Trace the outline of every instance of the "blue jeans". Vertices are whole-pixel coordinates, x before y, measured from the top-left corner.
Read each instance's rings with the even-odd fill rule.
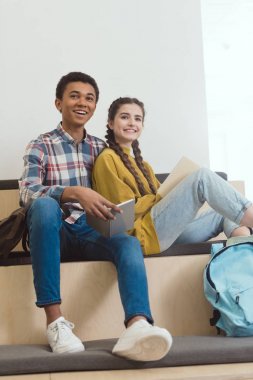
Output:
[[[210,170],[205,168],[201,168],[184,179],[177,186],[155,205],[151,208],[151,216],[154,223],[160,246],[161,251],[163,251],[173,244],[184,243],[194,243],[208,240],[223,231],[228,238],[234,229],[238,227],[245,211],[252,203],[245,198],[229,184],[215,173]],[[199,214],[198,211],[206,200],[212,209]]]
[[[93,229],[86,224],[86,215],[82,215],[74,224],[69,224],[62,220],[61,210],[58,203],[53,199],[49,197],[42,197],[35,200],[32,204],[28,212],[27,221],[29,232],[29,239],[34,279],[34,283],[37,299],[37,306],[42,307],[47,305],[61,303],[60,288],[60,257],[75,260],[110,261],[116,266],[118,277],[119,290],[125,314],[125,323],[135,316],[140,315],[144,316],[153,324],[149,303],[147,279],[143,256],[140,245],[137,239],[126,234],[119,234],[109,239],[103,237]]]

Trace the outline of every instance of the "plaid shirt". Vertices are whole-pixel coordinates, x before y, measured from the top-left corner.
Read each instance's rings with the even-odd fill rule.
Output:
[[[105,146],[105,141],[87,134],[81,142],[77,144],[74,140],[62,127],[60,123],[56,129],[48,133],[43,134],[28,144],[24,157],[24,170],[21,178],[19,182],[20,194],[20,202],[23,206],[31,199],[35,199],[39,197],[48,196],[54,198],[60,204],[61,195],[65,187],[77,185],[87,187],[91,187],[91,173],[95,159]],[[67,216],[65,220],[70,223],[73,223],[85,212],[79,203],[71,203],[69,202],[64,204],[64,213],[67,209]]]

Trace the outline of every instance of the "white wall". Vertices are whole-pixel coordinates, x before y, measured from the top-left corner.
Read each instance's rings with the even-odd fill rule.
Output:
[[[202,0],[205,73],[209,132],[210,164],[212,171],[222,167],[228,174],[230,180],[243,180],[245,184],[245,194],[249,199],[253,200],[252,152],[253,130],[253,77],[252,73],[253,61],[253,22],[253,1],[243,0],[224,0],[220,1]]]
[[[0,87],[1,91],[0,112],[0,134],[1,138],[0,165],[0,179],[20,177],[22,169],[22,157],[26,143],[41,133],[53,129],[60,119],[54,107],[55,88],[60,77],[70,71],[80,70],[94,76],[101,90],[101,98],[99,102],[96,115],[87,125],[88,133],[104,137],[107,109],[111,101],[117,97],[126,95],[139,97],[145,103],[147,114],[144,132],[141,141],[144,158],[152,164],[156,172],[170,171],[181,155],[186,155],[203,165],[209,164],[203,64],[200,5],[199,0],[107,0],[0,0]]]

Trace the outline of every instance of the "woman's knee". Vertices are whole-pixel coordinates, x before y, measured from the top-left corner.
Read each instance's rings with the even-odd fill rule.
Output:
[[[208,185],[210,182],[215,183],[219,178],[217,174],[208,168],[204,167],[201,167],[191,174],[189,178],[193,184],[194,185],[199,186],[199,184]]]
[[[200,167],[202,168],[197,169],[195,173],[195,175],[201,179],[208,177],[208,179],[211,175],[211,177],[217,174],[214,173],[214,172],[209,169],[205,167]]]

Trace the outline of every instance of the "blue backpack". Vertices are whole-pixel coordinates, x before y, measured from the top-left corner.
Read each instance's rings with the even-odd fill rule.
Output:
[[[213,318],[209,321],[211,325],[216,326],[218,330],[223,330],[227,336],[253,336],[253,242],[244,242],[224,247],[223,244],[213,244],[211,251],[211,258],[204,271],[204,292],[207,299],[214,308]]]

